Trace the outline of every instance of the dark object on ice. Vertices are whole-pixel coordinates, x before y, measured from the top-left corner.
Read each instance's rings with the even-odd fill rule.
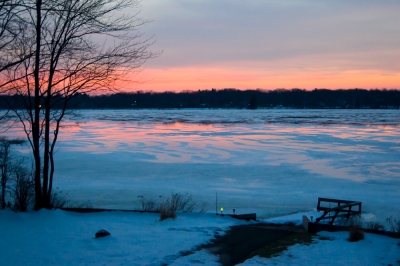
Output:
[[[256,221],[256,213],[252,213],[248,214],[231,214],[229,215],[230,217],[242,220],[246,220],[247,221],[252,220]]]
[[[340,200],[336,199],[322,198],[318,198],[318,203],[317,210],[320,211],[324,211],[323,215],[321,217],[317,218],[315,223],[317,223],[321,220],[326,219],[330,219],[329,224],[333,225],[335,218],[339,217],[343,217],[348,218],[353,215],[360,214],[361,214],[362,203],[358,201]],[[320,206],[324,204],[320,204],[323,203],[327,203],[330,205],[326,206]],[[330,213],[334,213],[334,215],[332,216],[325,216]],[[352,207],[358,207],[358,210],[352,210]],[[337,206],[330,206],[331,203],[335,204]]]
[[[102,229],[98,231],[95,235],[96,238],[105,237],[105,236],[109,236],[110,234],[109,232],[103,229]]]
[[[365,238],[364,233],[359,225],[354,225],[349,228],[349,236],[348,241],[351,242],[356,242]]]
[[[226,215],[236,219],[250,221],[248,220],[252,220],[256,221],[256,213],[252,213],[248,214],[228,214]],[[226,216],[224,215],[226,214],[220,214],[216,213],[216,215]]]
[[[105,212],[112,212],[116,211],[125,212],[132,212],[149,213],[160,213],[156,211],[132,210],[128,210],[114,209],[93,208],[76,208],[62,207],[61,210],[75,212],[82,213],[86,213]]]

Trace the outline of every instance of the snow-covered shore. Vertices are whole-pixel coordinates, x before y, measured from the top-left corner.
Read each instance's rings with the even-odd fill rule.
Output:
[[[59,210],[43,210],[36,212],[16,213],[6,210],[0,212],[0,248],[2,252],[1,265],[218,265],[218,257],[198,247],[210,241],[216,233],[223,234],[228,227],[233,225],[248,224],[249,222],[237,220],[208,213],[179,213],[177,219],[170,219],[160,222],[158,214],[123,212],[81,213],[66,212]],[[344,232],[333,233],[319,232],[319,236],[324,236],[331,240],[322,240],[315,237],[313,245],[307,246],[298,244],[290,247],[279,256],[271,258],[263,258],[255,257],[246,261],[242,265],[397,265],[400,259],[400,240],[378,235],[367,234],[364,240],[354,243],[347,242],[348,233]],[[298,222],[303,213],[283,217],[279,217],[266,221],[271,222]],[[94,235],[99,229],[107,229],[112,236],[96,239]]]

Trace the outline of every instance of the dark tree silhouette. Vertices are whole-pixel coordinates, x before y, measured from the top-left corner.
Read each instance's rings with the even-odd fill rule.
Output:
[[[249,102],[249,107],[247,108],[252,109],[256,109],[258,108],[258,104],[257,97],[253,94]]]
[[[54,157],[54,150],[58,136],[61,122],[66,113],[69,101],[79,93],[104,92],[112,91],[117,81],[124,80],[134,70],[138,68],[148,59],[154,56],[148,49],[151,42],[147,39],[143,39],[138,30],[146,21],[137,17],[137,13],[132,13],[133,8],[137,8],[138,0],[58,0],[54,1],[36,0],[23,0],[24,11],[20,15],[23,21],[22,38],[18,38],[13,42],[14,52],[11,56],[22,62],[8,69],[6,74],[2,76],[2,82],[9,84],[2,87],[3,93],[18,95],[10,105],[22,124],[31,147],[35,163],[35,209],[46,208],[51,208],[51,201],[53,178],[55,168]],[[14,108],[18,104],[24,109]]]
[[[349,109],[353,108],[364,109],[398,109],[400,106],[400,90],[367,90],[359,89],[333,90],[319,89],[310,91],[304,90],[274,90],[270,91],[254,90],[249,90],[245,91],[229,89],[217,90],[205,90],[190,92],[175,93],[173,92],[159,92],[161,93],[139,91],[134,93],[120,93],[100,95],[91,95],[83,93],[78,93],[68,101],[68,109],[119,108],[157,108],[161,109],[168,108],[232,108],[243,109],[249,107],[249,101],[243,99],[251,99],[252,95],[256,96],[258,104],[258,108],[266,108],[283,107],[287,108],[338,109]],[[23,103],[14,101],[21,98],[19,95],[11,95],[0,98],[0,109],[8,109],[7,102],[14,102],[15,106],[19,108],[24,108]],[[56,108],[63,108],[61,101],[53,107]],[[25,95],[25,102],[29,98]],[[33,102],[33,96],[29,99]]]

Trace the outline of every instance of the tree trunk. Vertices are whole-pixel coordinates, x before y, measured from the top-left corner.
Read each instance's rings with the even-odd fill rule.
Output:
[[[52,83],[51,77],[49,81],[49,86],[47,90],[47,96],[45,106],[45,123],[44,140],[43,173],[43,177],[42,194],[44,202],[44,207],[47,208],[51,207],[50,204],[50,196],[48,190],[49,190],[48,186],[49,176],[49,164],[50,134],[50,113],[51,85],[51,81]]]
[[[2,175],[2,181],[1,179],[2,183],[1,181],[2,188],[1,201],[1,209],[5,209],[6,204],[5,203],[5,189],[6,185],[5,181],[4,183],[5,179],[4,175]]]
[[[44,205],[41,184],[41,168],[40,145],[40,86],[40,79],[39,75],[40,65],[41,34],[41,12],[42,0],[36,0],[36,43],[35,62],[34,77],[35,81],[34,120],[32,124],[32,139],[34,148],[35,172],[35,201],[36,199],[35,208],[36,210],[41,209]]]

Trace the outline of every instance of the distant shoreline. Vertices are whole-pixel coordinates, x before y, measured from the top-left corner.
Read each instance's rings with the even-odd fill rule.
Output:
[[[118,93],[106,95],[91,95],[78,93],[68,101],[68,109],[186,109],[190,108],[207,109],[268,109],[272,108],[277,109],[392,109],[400,109],[400,90],[367,90],[363,89],[331,90],[323,89],[307,90],[297,89],[287,90],[281,89],[268,91],[258,90],[247,90],[225,89],[219,90],[213,89],[209,90],[190,91],[177,93],[173,92],[146,92],[140,91],[129,93]],[[0,109],[7,109],[11,105],[16,109],[24,107],[22,100],[29,101],[28,97],[14,97],[14,95],[2,95],[0,98]],[[53,107],[57,108],[57,104]]]

